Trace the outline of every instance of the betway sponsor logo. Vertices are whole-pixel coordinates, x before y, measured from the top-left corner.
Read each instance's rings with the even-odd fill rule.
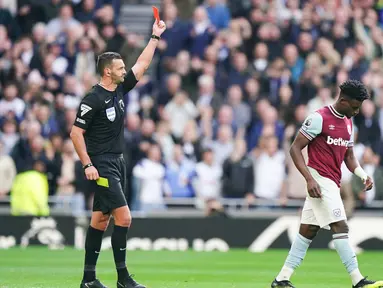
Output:
[[[342,146],[347,147],[349,143],[349,141],[339,137],[340,138],[335,138],[335,139],[330,136],[327,136],[327,144],[332,145],[338,146]]]

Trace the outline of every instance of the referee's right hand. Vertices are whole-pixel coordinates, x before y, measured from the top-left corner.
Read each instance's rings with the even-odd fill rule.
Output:
[[[87,168],[86,167],[85,172],[86,178],[89,180],[95,180],[99,179],[99,175],[97,169],[93,166],[91,166]]]

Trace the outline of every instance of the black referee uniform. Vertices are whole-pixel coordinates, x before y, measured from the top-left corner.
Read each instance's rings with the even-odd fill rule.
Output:
[[[83,99],[79,107],[74,125],[85,130],[84,135],[87,151],[93,165],[98,171],[100,177],[99,181],[89,181],[88,187],[90,193],[94,192],[94,198],[93,211],[102,211],[103,214],[109,214],[114,209],[127,205],[125,193],[126,171],[125,161],[123,157],[124,143],[124,115],[125,109],[123,96],[131,90],[137,83],[134,73],[131,69],[125,77],[124,82],[118,85],[115,91],[111,91],[107,90],[98,84],[94,86]]]

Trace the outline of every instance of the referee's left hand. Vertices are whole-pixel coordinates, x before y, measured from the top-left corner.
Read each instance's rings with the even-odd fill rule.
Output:
[[[97,169],[93,166],[91,166],[87,168],[86,167],[85,172],[86,178],[89,180],[95,180],[99,179],[99,175]]]
[[[153,25],[153,34],[159,37],[160,37],[165,30],[166,30],[166,26],[165,22],[161,20],[157,24],[156,20],[155,23]]]

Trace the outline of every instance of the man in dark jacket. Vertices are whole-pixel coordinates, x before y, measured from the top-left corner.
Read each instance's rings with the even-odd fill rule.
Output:
[[[245,140],[238,139],[235,144],[234,150],[230,158],[226,159],[223,165],[223,196],[227,198],[245,198],[248,194],[253,194],[254,188],[254,170],[252,161],[246,154],[247,149]]]

